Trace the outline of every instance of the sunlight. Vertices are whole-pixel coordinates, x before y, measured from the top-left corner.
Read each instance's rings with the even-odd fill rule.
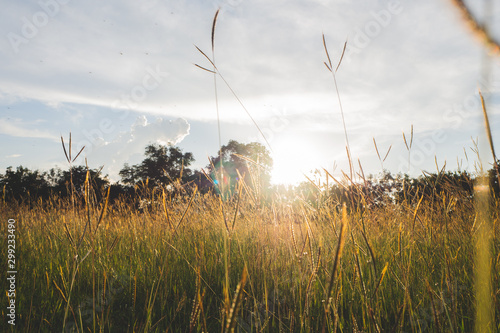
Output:
[[[272,154],[273,160],[273,169],[271,175],[272,177],[271,182],[275,184],[296,185],[303,181],[307,181],[304,174],[309,175],[312,170],[322,164],[321,163],[320,158],[313,151],[309,143],[300,137],[288,135],[276,139],[273,143],[274,153]]]

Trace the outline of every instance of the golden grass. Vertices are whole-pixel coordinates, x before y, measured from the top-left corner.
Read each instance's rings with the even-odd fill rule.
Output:
[[[52,203],[39,203],[30,209],[1,205],[1,215],[15,216],[20,222],[20,271],[31,273],[19,285],[18,304],[23,315],[18,327],[26,327],[28,322],[37,323],[43,331],[66,329],[90,330],[176,332],[249,330],[258,331],[355,331],[443,331],[468,332],[475,326],[475,242],[479,231],[472,206],[461,205],[449,212],[448,203],[453,199],[444,193],[432,201],[418,197],[419,202],[394,204],[364,210],[347,206],[339,210],[335,201],[315,189],[310,199],[303,199],[299,193],[289,201],[276,194],[269,203],[255,202],[252,194],[244,191],[222,203],[218,196],[212,194],[164,195],[162,191],[147,194],[153,204],[142,211],[135,210],[133,205],[119,201],[107,205],[90,200],[72,208],[70,201],[54,199]],[[500,261],[498,210],[492,210],[493,222],[489,233],[492,240],[491,283],[491,308],[498,305]],[[52,255],[35,258],[32,253],[48,253]],[[495,313],[493,323],[499,323],[499,313]],[[230,222],[226,224],[221,203]],[[80,249],[75,245],[84,234]],[[166,211],[173,227],[169,226]]]

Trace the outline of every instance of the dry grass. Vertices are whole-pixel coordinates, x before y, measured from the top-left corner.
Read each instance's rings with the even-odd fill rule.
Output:
[[[19,281],[17,303],[21,316],[17,328],[24,330],[39,326],[41,331],[59,331],[64,325],[68,331],[85,331],[158,332],[168,330],[172,332],[197,331],[285,331],[289,332],[328,331],[442,331],[469,332],[474,328],[475,308],[474,273],[477,268],[474,262],[475,215],[470,206],[462,205],[450,212],[448,203],[452,198],[442,197],[435,201],[421,200],[417,206],[409,202],[369,209],[338,209],[334,201],[315,189],[310,200],[304,200],[299,192],[290,202],[277,194],[266,204],[256,205],[251,193],[244,192],[222,203],[217,195],[192,192],[188,195],[169,197],[158,191],[148,194],[154,203],[141,212],[121,201],[110,204],[95,202],[83,203],[73,208],[68,200],[54,199],[31,208],[2,205],[1,214],[19,220],[19,272],[26,274]],[[492,214],[492,295],[493,307],[497,307],[500,290],[500,256],[498,210],[493,210]],[[232,219],[229,229],[222,210]],[[498,311],[494,323],[500,323]],[[81,236],[80,249],[75,244]],[[33,253],[51,254],[36,257]]]

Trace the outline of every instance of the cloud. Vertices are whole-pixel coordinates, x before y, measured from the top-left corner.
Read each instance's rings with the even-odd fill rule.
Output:
[[[128,1],[112,1],[106,6],[91,0],[85,4],[74,2],[61,6],[57,14],[48,21],[28,43],[19,45],[19,54],[13,53],[11,45],[5,40],[0,55],[0,61],[12,64],[7,68],[1,70],[0,91],[16,96],[34,98],[56,106],[62,103],[77,103],[110,107],[124,95],[132,95],[135,87],[143,85],[149,66],[170,74],[153,90],[147,90],[147,96],[131,108],[136,111],[195,119],[202,117],[214,119],[215,113],[205,112],[207,103],[213,103],[213,83],[211,75],[194,67],[193,62],[207,65],[205,58],[194,49],[193,43],[209,52],[211,19],[215,9],[214,3],[193,2],[188,5],[181,2],[166,3],[151,1],[141,5]],[[361,25],[368,16],[358,14],[366,11],[366,5],[328,4],[324,1],[291,3],[284,7],[282,3],[232,1],[221,1],[223,9],[220,15],[216,35],[217,64],[227,80],[245,102],[264,95],[285,97],[294,94],[328,90],[330,83],[317,78],[328,78],[322,63],[324,56],[321,39],[321,30],[329,36],[332,55],[340,53],[334,46],[342,43],[353,25]],[[31,7],[24,5],[11,5],[14,14],[4,25],[4,29],[21,35],[23,24],[22,17],[30,18],[42,9],[36,4]],[[221,103],[235,100],[224,85],[220,84]],[[252,109],[251,113],[259,114],[259,109]]]
[[[387,146],[401,137],[401,132],[414,125],[416,138],[426,135],[437,128],[464,130],[463,136],[477,135],[469,120],[479,121],[480,112],[466,104],[477,92],[479,74],[484,64],[481,55],[483,45],[474,40],[451,4],[429,0],[415,2],[401,0],[402,13],[386,17],[390,2],[382,1],[313,0],[292,2],[255,0],[171,1],[146,0],[142,2],[111,0],[104,5],[96,0],[83,2],[67,1],[29,38],[24,35],[26,22],[34,23],[33,16],[42,11],[41,2],[10,2],[5,6],[10,15],[0,22],[0,30],[26,37],[29,41],[18,45],[20,51],[16,54],[8,38],[0,39],[0,62],[7,64],[0,69],[0,104],[9,105],[19,101],[42,102],[43,109],[37,104],[27,106],[24,118],[51,117],[45,124],[0,119],[0,132],[11,136],[59,139],[59,133],[66,132],[69,123],[76,139],[75,127],[94,128],[102,115],[122,110],[161,117],[159,121],[150,122],[142,117],[127,132],[87,144],[89,163],[102,163],[116,175],[123,162],[141,158],[148,142],[179,142],[189,131],[188,119],[193,126],[193,146],[186,146],[187,150],[215,151],[202,131],[195,132],[196,121],[215,122],[216,117],[213,75],[192,65],[210,66],[208,61],[193,47],[194,43],[210,55],[210,29],[216,8],[221,7],[215,38],[215,49],[217,66],[269,139],[292,133],[316,143],[316,156],[326,149],[344,152],[343,128],[337,99],[331,76],[323,65],[326,58],[320,33],[325,33],[332,62],[337,64],[344,42],[348,38],[348,50],[336,76],[344,111],[346,126],[355,152],[372,146],[371,137],[386,138]],[[217,79],[220,119],[224,124],[222,132],[245,139],[246,133],[234,129],[246,126],[259,138],[257,130],[222,80]],[[499,112],[498,88],[493,91],[491,113]],[[492,81],[498,83],[499,64],[491,61]],[[500,37],[500,20],[493,20],[491,32]],[[130,120],[124,119],[112,123],[117,126],[130,126]],[[469,0],[475,14],[480,13],[481,6]],[[500,6],[496,7],[491,17],[500,16]],[[162,117],[183,118],[171,122]],[[451,138],[446,147],[453,147]],[[358,139],[360,149],[354,149]],[[326,139],[319,143],[318,136]]]
[[[457,29],[453,8],[427,1],[415,5],[408,1],[401,1],[402,13],[390,17],[386,22],[379,23],[381,12],[387,12],[389,5],[382,1],[370,2],[327,1],[293,2],[284,7],[282,2],[226,0],[204,3],[162,2],[151,0],[139,4],[129,1],[110,1],[105,7],[93,0],[85,3],[70,2],[60,8],[28,43],[19,45],[19,54],[14,53],[6,38],[1,42],[0,61],[11,64],[0,71],[0,94],[37,99],[49,104],[74,103],[112,108],[117,107],[156,115],[211,120],[215,119],[212,75],[194,67],[192,63],[207,66],[207,60],[194,49],[193,42],[205,51],[210,51],[210,29],[212,16],[217,6],[222,6],[216,33],[217,66],[256,119],[266,117],[260,101],[265,98],[287,100],[290,109],[297,105],[295,96],[320,96],[313,100],[301,100],[303,114],[319,111],[313,104],[327,104],[332,93],[332,82],[322,63],[326,61],[320,33],[325,32],[333,63],[340,55],[343,43],[348,36],[348,47],[355,47],[358,51],[345,58],[338,74],[339,86],[343,98],[370,100],[377,110],[363,110],[367,117],[376,112],[392,113],[394,123],[405,121],[416,110],[427,113],[422,119],[437,115],[436,109],[428,108],[443,97],[453,99],[464,95],[464,88],[450,89],[459,80],[466,82],[477,66],[464,66],[479,48],[470,46],[470,41],[463,38],[464,31]],[[44,10],[39,5],[9,4],[12,14],[0,27],[22,35],[23,17],[31,20],[34,14]],[[221,81],[218,85],[221,115],[227,121],[235,122],[248,118]],[[374,25],[378,28],[376,35],[361,44],[359,35]],[[157,82],[148,78],[152,69],[162,74]]]
[[[93,164],[104,165],[104,170],[114,181],[119,179],[118,172],[122,168],[124,163],[133,163],[143,155],[146,145],[154,143],[164,145],[175,145],[182,141],[189,133],[190,127],[189,123],[184,119],[180,118],[173,120],[158,118],[154,121],[150,123],[146,116],[139,116],[131,127],[129,131],[119,134],[112,142],[106,142],[101,138],[97,139],[92,143],[81,141],[80,146],[86,145],[87,159]]]
[[[19,121],[15,119],[4,118],[0,118],[0,134],[16,137],[29,138],[35,138],[48,139],[56,141],[58,139],[57,135],[52,134],[52,133],[34,128],[26,128],[19,125]]]

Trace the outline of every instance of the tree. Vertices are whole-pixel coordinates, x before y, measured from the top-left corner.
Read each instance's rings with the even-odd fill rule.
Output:
[[[130,166],[126,163],[119,173],[122,179],[121,181],[125,184],[133,185],[141,181],[147,182],[153,186],[163,186],[169,184],[178,179],[183,182],[187,181],[192,174],[192,170],[188,167],[194,162],[194,158],[191,152],[183,153],[180,148],[173,146],[167,146],[152,144],[146,147],[145,152],[146,158],[139,164]]]
[[[49,192],[49,183],[47,182],[43,173],[37,170],[32,171],[22,166],[18,166],[15,171],[14,171],[10,165],[6,170],[5,176],[0,175],[0,186],[2,190],[5,190],[5,196],[8,201],[12,199],[17,200],[24,199],[30,197],[47,196]]]
[[[492,193],[495,197],[496,198],[500,198],[500,169],[499,164],[500,166],[500,160],[497,160],[497,161],[493,163],[493,168],[489,170],[488,171],[488,175],[490,187]]]
[[[84,166],[73,167],[71,171],[73,177],[68,170],[63,171],[58,168],[53,168],[48,171],[31,170],[22,166],[18,166],[14,171],[12,167],[7,167],[5,175],[0,175],[0,190],[5,192],[5,199],[9,201],[12,200],[21,200],[37,198],[47,199],[50,195],[55,194],[62,196],[66,196],[70,194],[71,188],[71,178],[73,182],[73,187],[76,193],[83,193],[88,169]],[[88,170],[90,176],[89,180],[93,190],[97,193],[110,183],[106,177],[101,177],[100,170],[94,169]]]
[[[73,188],[76,193],[80,194],[84,192],[84,188],[87,177],[87,170],[89,173],[89,179],[91,187],[98,192],[110,184],[106,176],[103,177],[99,169],[87,169],[87,167],[80,165],[82,166],[73,166],[71,170],[51,169],[45,175],[46,179],[56,192],[63,196],[71,195],[71,181],[73,184]]]
[[[262,188],[267,189],[270,185],[270,173],[273,163],[272,159],[268,150],[262,144],[255,142],[247,143],[249,144],[240,143],[234,140],[230,140],[227,145],[221,146],[220,156],[211,158],[211,164],[207,167],[210,171],[212,177],[217,184],[220,180],[232,189],[241,176],[245,182],[251,186],[256,186],[257,184]]]

